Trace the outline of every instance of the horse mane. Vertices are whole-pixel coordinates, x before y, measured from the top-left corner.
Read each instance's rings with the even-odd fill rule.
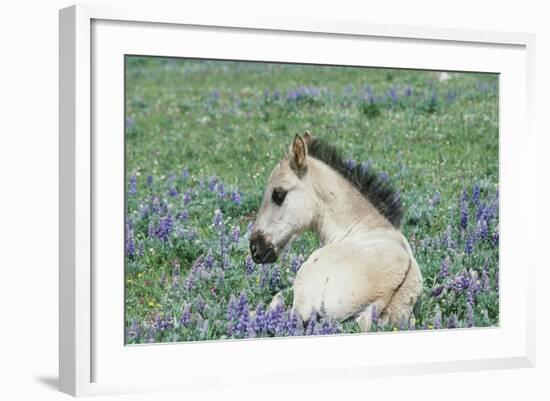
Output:
[[[308,155],[325,163],[337,172],[358,190],[394,227],[399,228],[403,214],[401,199],[399,193],[388,180],[383,179],[370,165],[366,169],[362,164],[357,164],[353,166],[348,165],[336,147],[321,139],[317,138],[312,138],[308,145]]]

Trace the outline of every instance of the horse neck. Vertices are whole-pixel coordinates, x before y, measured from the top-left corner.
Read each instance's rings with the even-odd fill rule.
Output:
[[[358,238],[372,230],[382,228],[393,228],[389,222],[356,188],[337,172],[323,162],[310,158],[311,162],[307,166],[313,188],[318,198],[318,206],[312,226],[313,231],[317,234],[323,244],[331,243],[353,238]]]

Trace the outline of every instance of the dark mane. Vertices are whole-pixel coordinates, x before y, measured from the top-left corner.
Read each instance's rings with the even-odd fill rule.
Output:
[[[403,213],[400,196],[397,190],[392,186],[388,180],[384,180],[370,165],[366,168],[360,164],[353,166],[348,165],[336,147],[321,139],[313,138],[308,145],[308,155],[325,163],[331,167],[341,175],[364,195],[368,200],[394,227],[399,228]]]

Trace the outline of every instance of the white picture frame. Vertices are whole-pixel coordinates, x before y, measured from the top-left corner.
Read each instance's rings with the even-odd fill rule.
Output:
[[[532,126],[534,106],[534,36],[529,34],[383,25],[343,21],[324,21],[245,17],[241,20],[227,20],[150,7],[113,8],[106,6],[79,5],[60,10],[60,390],[75,396],[126,392],[197,389],[244,385],[251,380],[260,383],[276,379],[281,383],[303,380],[374,377],[400,374],[459,371],[535,366],[534,258],[528,238],[521,233],[535,231],[536,211],[527,203],[526,189],[535,189],[535,135]],[[500,99],[501,226],[501,324],[499,328],[314,338],[255,340],[125,347],[120,319],[122,275],[105,275],[99,266],[113,265],[123,270],[122,248],[117,252],[123,233],[123,185],[119,175],[123,169],[123,114],[118,114],[122,108],[121,63],[123,54],[140,54],[275,61],[286,61],[428,69],[496,72],[501,74]],[[177,376],[154,371],[160,362],[168,368],[184,353],[187,364],[180,364]],[[351,46],[365,46],[372,56],[370,63],[355,55]],[[192,38],[200,45],[178,46],[180,38]],[[98,130],[116,133],[108,139],[94,137]],[[280,355],[295,355],[291,368]],[[215,368],[203,362],[215,356],[219,359]],[[383,47],[401,50],[384,53]],[[446,343],[453,343],[453,350],[444,349]],[[106,230],[106,221],[113,225],[114,230]],[[384,349],[393,349],[391,354],[376,351]],[[322,346],[324,357],[318,357]],[[320,52],[321,47],[332,51]]]

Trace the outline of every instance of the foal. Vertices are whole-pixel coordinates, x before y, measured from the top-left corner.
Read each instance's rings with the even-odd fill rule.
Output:
[[[378,315],[380,324],[398,324],[409,321],[415,303],[420,294],[422,286],[421,273],[408,242],[399,229],[402,212],[399,195],[389,184],[369,169],[363,170],[360,165],[350,170],[334,147],[306,132],[303,137],[296,135],[287,155],[279,162],[270,175],[264,197],[251,235],[250,248],[255,263],[273,263],[285,247],[306,230],[312,230],[319,238],[322,246],[313,252],[298,270],[293,286],[293,308],[305,322],[315,313],[341,321],[354,317],[363,331],[370,331],[373,315]]]

